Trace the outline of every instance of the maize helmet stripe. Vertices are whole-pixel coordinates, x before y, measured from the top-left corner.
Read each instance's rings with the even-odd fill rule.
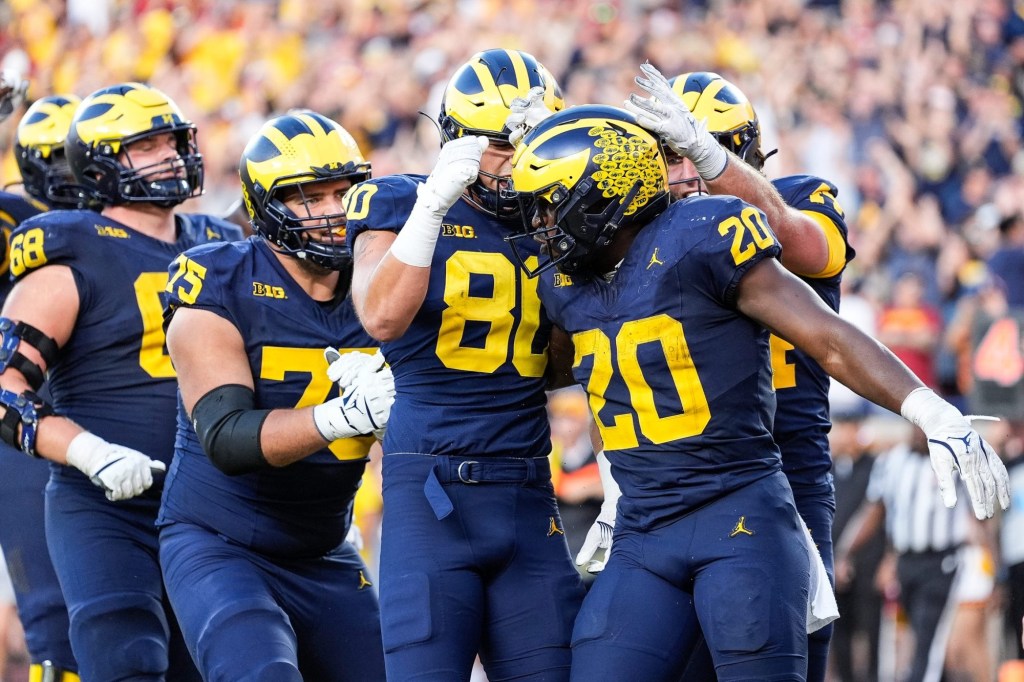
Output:
[[[343,171],[340,158],[347,164],[359,165],[365,162],[353,138],[340,127],[331,128],[317,117],[305,114],[277,118],[271,125],[265,126],[263,133],[245,156],[246,168],[250,178],[270,192],[274,187],[311,181],[330,174],[331,170]],[[326,173],[318,175],[314,169],[325,169]]]

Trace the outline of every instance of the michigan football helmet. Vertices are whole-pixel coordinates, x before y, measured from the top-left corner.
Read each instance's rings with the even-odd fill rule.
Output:
[[[78,182],[89,198],[106,205],[144,202],[164,207],[171,207],[202,193],[204,176],[202,156],[198,152],[195,127],[168,96],[155,88],[139,83],[124,83],[96,91],[81,103],[72,121],[65,148],[72,169]],[[149,137],[171,132],[175,137],[178,157],[137,168],[133,167],[127,155],[122,153],[127,146]]]
[[[365,160],[352,136],[339,124],[315,112],[301,110],[267,121],[249,141],[241,156],[239,167],[244,203],[249,214],[254,231],[286,253],[328,269],[345,270],[351,263],[351,256],[346,246],[344,230],[347,221],[344,212],[315,217],[307,210],[305,215],[297,215],[281,201],[281,190],[295,188],[300,192],[311,183],[349,179],[353,185],[371,177],[371,164]],[[305,232],[313,229],[329,231],[330,239],[323,241],[311,240]]]
[[[512,182],[514,193],[521,206],[524,233],[508,238],[520,262],[531,277],[554,266],[567,275],[591,276],[597,253],[609,244],[618,230],[651,221],[669,205],[668,174],[664,151],[656,137],[636,123],[635,118],[627,111],[603,105],[584,105],[566,109],[546,119],[524,137],[513,158]],[[533,238],[543,243],[549,258],[533,270],[528,268],[517,244],[522,238]]]
[[[503,49],[492,49],[477,53],[456,71],[445,88],[438,120],[443,142],[469,135],[479,135],[508,144],[510,131],[505,124],[509,114],[512,100],[518,97],[527,97],[531,88],[539,86],[544,88],[544,103],[550,111],[558,111],[564,108],[564,100],[560,89],[551,73],[531,55],[522,51]],[[480,175],[491,179],[495,184],[494,189],[487,187],[479,177],[469,188],[469,199],[475,206],[502,220],[514,220],[518,218],[518,204],[507,190],[508,178],[480,171]]]
[[[76,95],[53,95],[39,99],[30,106],[17,126],[14,153],[25,190],[31,197],[57,208],[78,208],[84,205],[80,193],[74,189],[74,179],[65,152],[65,143],[73,116],[81,100]]]
[[[761,135],[759,122],[753,106],[740,89],[714,72],[692,72],[679,75],[669,80],[674,92],[679,95],[698,121],[706,119],[709,132],[727,149],[731,151],[757,170],[762,169],[766,156],[761,150]]]

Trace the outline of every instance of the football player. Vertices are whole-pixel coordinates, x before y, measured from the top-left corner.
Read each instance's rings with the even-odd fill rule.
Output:
[[[70,637],[82,679],[190,680],[198,678],[166,602],[157,557],[156,516],[165,467],[174,452],[176,385],[174,370],[165,351],[161,315],[168,262],[185,249],[204,242],[240,238],[238,227],[205,215],[176,214],[174,207],[202,192],[203,168],[193,125],[163,92],[134,82],[99,89],[81,102],[73,118],[64,148],[83,200],[103,205],[99,213],[86,210],[52,211],[25,220],[11,236],[10,268],[15,284],[3,307],[0,329],[5,354],[0,371],[0,437],[28,455],[52,461],[46,493],[46,537],[70,616]],[[53,402],[35,393],[47,376]]]
[[[382,629],[389,680],[468,680],[478,652],[490,679],[567,679],[571,628],[585,590],[571,562],[550,479],[550,436],[544,401],[549,347],[559,346],[532,282],[516,264],[505,238],[519,224],[518,203],[507,193],[512,148],[506,123],[512,101],[540,87],[549,109],[561,109],[561,93],[548,71],[529,53],[494,48],[477,54],[457,70],[446,86],[439,121],[444,145],[430,177],[397,175],[358,184],[347,197],[348,237],[354,256],[353,298],[363,325],[381,344],[395,375],[396,399],[383,448],[383,533],[380,563]]]
[[[24,628],[32,679],[63,681],[77,680],[77,668],[68,637],[69,621],[64,599],[47,549],[44,528],[44,488],[49,477],[49,468],[44,461],[28,458],[6,443],[0,442],[0,468],[5,472],[0,478],[0,541],[14,585],[19,617]],[[0,227],[3,231],[2,245],[5,253],[11,232],[25,219],[51,209],[80,207],[76,194],[67,188],[73,179],[63,150],[73,115],[80,101],[76,95],[44,96],[30,106],[18,123],[14,149],[25,195],[0,191]],[[12,284],[8,275],[10,259],[6,257],[0,267],[0,301],[4,299]]]
[[[548,264],[537,290],[554,324],[569,333],[575,345],[574,377],[586,387],[620,491],[612,556],[584,602],[573,635],[573,679],[677,679],[703,630],[719,679],[805,679],[813,556],[771,433],[774,405],[768,328],[806,352],[828,372],[860,394],[920,425],[935,443],[936,468],[950,478],[955,456],[977,511],[990,517],[996,504],[1009,505],[1007,476],[997,456],[955,408],[933,394],[886,349],[837,316],[808,286],[778,263],[780,247],[761,210],[734,197],[696,196],[670,204],[666,157],[658,139],[626,112],[586,106],[569,108],[546,119],[525,136],[513,160],[512,178],[529,235],[544,243]]]
[[[855,253],[849,244],[843,210],[837,200],[838,189],[825,179],[804,175],[787,176],[770,182],[761,172],[766,156],[762,151],[760,127],[756,112],[746,96],[737,87],[714,72],[685,73],[668,81],[653,65],[643,63],[637,83],[651,98],[632,97],[625,106],[638,115],[638,123],[666,137],[670,184],[677,199],[699,189],[715,195],[734,195],[761,209],[782,248],[781,264],[806,282],[832,310],[839,312],[841,274]],[[836,509],[829,446],[829,375],[808,355],[773,333],[770,343],[777,402],[773,436],[781,451],[783,468],[792,489],[798,510],[810,530],[829,575],[833,577],[832,520]],[[808,681],[824,681],[832,625],[808,635]],[[708,133],[694,136],[691,143],[674,151],[672,144],[688,125],[693,130],[702,124]],[[705,679],[709,674],[693,669],[691,680]]]
[[[359,682],[385,679],[378,604],[363,561],[347,538],[354,500],[376,432],[385,428],[394,394],[394,381],[373,341],[361,327],[349,296],[352,262],[345,243],[346,218],[342,200],[354,183],[370,178],[370,168],[347,130],[318,113],[306,111],[271,119],[248,141],[239,165],[243,194],[255,235],[242,243],[201,245],[178,257],[170,266],[167,345],[179,377],[180,393],[177,446],[159,518],[161,563],[171,602],[180,620],[184,636],[206,682],[241,680],[330,680]],[[331,376],[341,380],[342,395],[329,377],[324,348],[336,345],[353,352],[337,357],[332,349]]]

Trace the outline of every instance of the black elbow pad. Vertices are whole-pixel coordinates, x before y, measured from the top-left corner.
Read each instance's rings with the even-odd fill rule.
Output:
[[[240,385],[230,384],[213,389],[198,400],[192,411],[192,425],[207,456],[217,469],[230,476],[253,472],[270,467],[263,454],[260,441],[261,428],[271,410],[255,410],[255,395],[251,388]]]

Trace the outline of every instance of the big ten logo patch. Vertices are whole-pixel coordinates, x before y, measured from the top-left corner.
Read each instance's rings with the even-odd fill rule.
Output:
[[[253,295],[259,297],[263,297],[279,299],[286,299],[287,297],[283,288],[279,286],[274,286],[257,282],[253,282]]]
[[[475,238],[475,230],[473,226],[464,225],[442,224],[442,235],[446,236],[464,238]]]
[[[107,225],[94,225],[98,235],[102,236],[126,239],[130,237],[129,236],[125,229]]]

